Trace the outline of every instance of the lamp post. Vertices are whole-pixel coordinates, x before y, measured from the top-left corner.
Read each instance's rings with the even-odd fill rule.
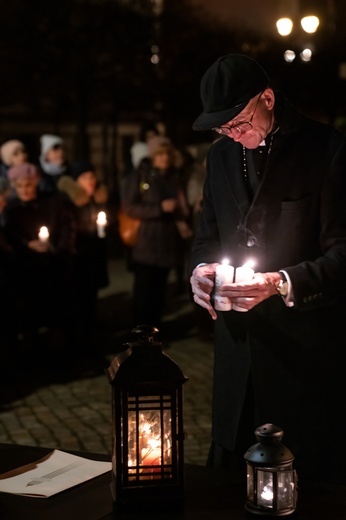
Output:
[[[108,375],[112,390],[112,414],[113,440],[112,463],[112,489],[115,505],[150,505],[154,510],[162,503],[169,501],[178,502],[183,499],[183,444],[184,438],[182,409],[183,405],[182,386],[187,380],[178,365],[168,356],[162,352],[162,344],[153,339],[158,330],[154,327],[142,325],[135,328],[131,331],[136,337],[138,341],[128,344],[128,349],[114,358],[108,369]]]
[[[284,53],[284,60],[290,63],[296,58],[296,53],[298,53],[302,62],[309,62],[312,58],[314,50],[314,45],[312,41],[306,39],[306,35],[313,35],[317,31],[320,24],[320,18],[310,9],[306,9],[302,12],[302,7],[300,7],[295,2],[294,7],[294,15],[282,17],[276,21],[276,25],[279,35],[288,40],[288,45],[292,45],[292,47],[286,49]],[[298,16],[298,11],[305,13]]]
[[[295,511],[297,498],[297,476],[296,472],[293,468],[293,463],[294,457],[290,450],[284,446],[281,442],[283,435],[283,430],[277,426],[270,424],[265,424],[255,429],[255,435],[258,443],[249,448],[244,457],[247,464],[247,497],[245,509],[253,514],[270,516],[274,517],[279,516],[283,516],[291,514]]]

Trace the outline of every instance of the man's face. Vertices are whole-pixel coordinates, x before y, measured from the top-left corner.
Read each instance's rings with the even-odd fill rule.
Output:
[[[153,166],[159,170],[166,170],[170,168],[172,166],[173,160],[172,154],[170,150],[162,150],[158,152],[157,152],[152,159],[152,162]]]
[[[38,177],[33,178],[19,178],[12,184],[19,199],[24,202],[27,202],[36,198],[36,190],[38,182]]]
[[[50,163],[55,164],[59,166],[61,166],[65,163],[66,157],[65,151],[63,147],[60,145],[56,145],[50,149],[46,154],[46,160]]]
[[[94,172],[90,171],[89,172],[85,172],[82,174],[77,178],[77,182],[86,192],[89,196],[93,195],[95,191],[96,187],[96,176]]]
[[[14,151],[11,158],[11,166],[16,166],[22,164],[27,161],[28,157],[28,155],[25,149],[20,147],[15,150]]]
[[[259,94],[252,98],[244,109],[233,119],[229,121],[215,131],[230,138],[237,142],[241,143],[245,148],[254,149],[258,147],[272,129],[274,120],[273,108],[275,99],[272,89],[266,89],[263,93]]]

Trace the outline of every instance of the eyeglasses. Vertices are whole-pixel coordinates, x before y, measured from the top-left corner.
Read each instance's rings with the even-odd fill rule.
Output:
[[[263,90],[258,96],[254,110],[249,120],[249,121],[242,122],[236,123],[232,125],[222,125],[221,127],[217,127],[213,128],[213,130],[222,135],[226,135],[234,131],[239,135],[239,134],[243,134],[253,129],[252,121],[254,116],[261,96],[263,92]]]

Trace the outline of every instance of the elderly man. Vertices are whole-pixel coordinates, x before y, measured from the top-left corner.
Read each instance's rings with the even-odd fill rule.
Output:
[[[201,221],[191,252],[191,284],[194,301],[205,309],[215,321],[215,351],[212,440],[208,464],[227,467],[241,463],[245,450],[255,442],[253,432],[256,426],[271,422],[284,429],[286,444],[296,456],[296,466],[299,477],[344,482],[346,426],[344,400],[346,393],[343,359],[346,335],[344,324],[346,311],[346,141],[335,129],[299,115],[282,94],[273,91],[266,73],[258,63],[247,56],[230,54],[219,58],[206,72],[201,81],[201,96],[204,110],[193,124],[194,131],[213,130],[220,136],[209,150]],[[232,310],[216,311],[214,301],[215,269],[225,256],[235,268],[251,260],[255,262],[255,272],[251,280],[242,282],[229,281],[218,288],[218,296],[227,301]]]

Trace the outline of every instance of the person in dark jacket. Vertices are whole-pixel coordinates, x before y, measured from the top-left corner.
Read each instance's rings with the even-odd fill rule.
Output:
[[[298,114],[285,97],[270,88],[268,76],[259,64],[247,56],[230,54],[219,58],[207,71],[201,80],[201,94],[204,110],[194,123],[193,128],[200,131],[214,129],[219,138],[211,147],[208,155],[201,218],[191,254],[191,285],[194,299],[215,321],[215,354],[212,442],[208,464],[227,467],[237,463],[244,464],[243,455],[254,442],[254,428],[271,422],[284,430],[286,444],[296,457],[295,464],[301,478],[345,482],[345,462],[346,416],[340,402],[346,394],[343,359],[345,342],[346,289],[346,140],[333,128]],[[233,310],[225,311],[216,310],[213,296],[215,270],[225,256],[236,269],[251,260],[255,261],[255,272],[248,281],[223,283],[217,294],[228,301]]]
[[[76,227],[76,256],[74,270],[74,287],[76,311],[75,315],[77,336],[76,340],[79,346],[84,349],[88,347],[95,324],[97,312],[97,298],[99,290],[108,286],[109,282],[108,269],[107,240],[107,212],[108,192],[107,187],[99,181],[95,172],[95,166],[88,161],[83,160],[70,163],[70,176],[62,176],[58,183],[58,189],[66,195],[72,203]],[[102,211],[105,215],[105,224],[96,224]]]
[[[189,237],[189,230],[186,223],[187,213],[187,206],[179,174],[174,167],[174,149],[170,141],[166,137],[155,136],[148,143],[150,159],[143,159],[138,168],[129,177],[124,191],[122,203],[123,210],[130,216],[141,220],[137,243],[133,246],[131,254],[134,274],[133,299],[133,314],[134,324],[149,324],[160,328],[165,305],[165,300],[168,276],[171,269],[179,264],[181,252],[180,239],[185,232]]]
[[[30,343],[37,339],[38,330],[43,326],[54,330],[55,335],[67,333],[70,305],[72,267],[75,250],[75,226],[72,212],[60,194],[51,195],[43,194],[38,191],[39,173],[35,165],[28,163],[9,168],[8,177],[17,196],[7,204],[5,219],[5,231],[7,239],[14,251],[16,275],[13,289],[17,296],[16,301],[19,333]]]

